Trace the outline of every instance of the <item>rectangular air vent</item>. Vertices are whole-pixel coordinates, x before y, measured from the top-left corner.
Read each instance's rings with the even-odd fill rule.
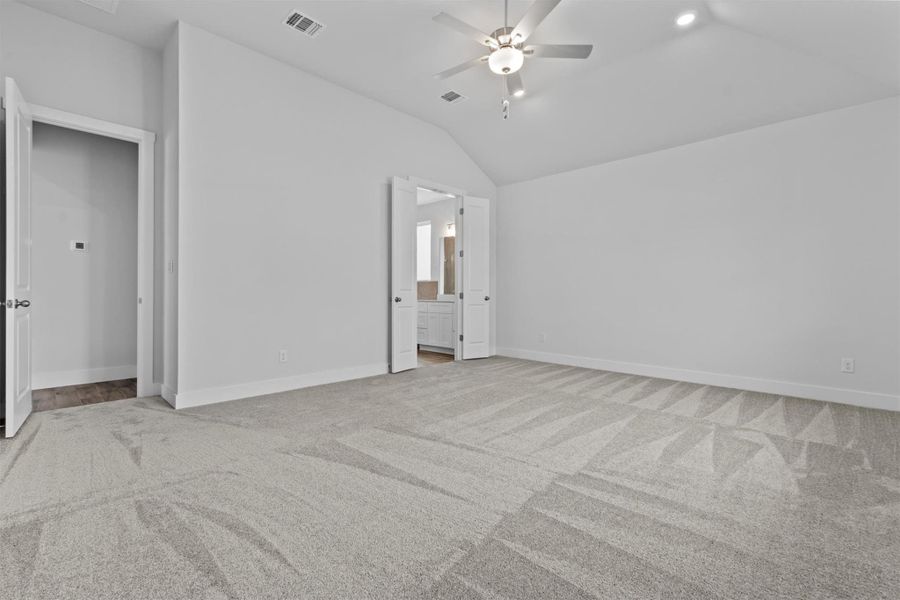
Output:
[[[310,37],[316,37],[325,29],[325,25],[308,16],[303,14],[298,11],[294,10],[286,18],[284,23],[293,29],[305,34]]]
[[[468,98],[452,90],[450,90],[443,94],[441,97],[443,100],[449,103],[458,103],[463,101]]]

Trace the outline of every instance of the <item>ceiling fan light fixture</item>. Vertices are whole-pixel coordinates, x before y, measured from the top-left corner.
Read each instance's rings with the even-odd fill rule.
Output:
[[[504,45],[491,53],[488,59],[489,68],[495,73],[501,75],[506,75],[517,72],[522,66],[524,62],[524,54],[521,50],[510,45]]]
[[[519,89],[513,92],[513,96],[518,98],[524,96],[525,94],[525,90],[523,89]]]

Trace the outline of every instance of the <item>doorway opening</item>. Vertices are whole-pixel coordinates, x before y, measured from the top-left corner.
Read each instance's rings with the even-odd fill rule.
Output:
[[[469,195],[465,192],[416,178],[393,177],[392,181],[390,231],[390,320],[389,371],[396,373],[441,361],[478,359],[490,356],[491,307],[490,286],[490,200]]]
[[[5,234],[3,253],[4,276],[2,280],[5,314],[2,324],[4,342],[2,346],[2,436],[11,438],[18,432],[33,411],[33,314],[34,288],[32,274],[33,245],[32,232],[33,137],[35,124],[43,124],[136,144],[137,164],[137,188],[136,229],[131,232],[131,243],[137,247],[136,261],[131,261],[136,283],[129,292],[135,317],[131,322],[136,329],[134,367],[126,373],[125,379],[136,379],[136,397],[159,394],[159,385],[153,381],[154,251],[154,149],[156,135],[152,132],[29,103],[13,78],[5,77],[3,84],[5,111],[0,111],[3,132],[2,187],[2,228]],[[68,251],[90,255],[92,230],[87,230],[87,235],[65,235]],[[56,343],[63,341],[72,332],[64,325],[56,324],[52,329]],[[116,387],[125,387],[119,370],[104,371],[102,380],[119,382]],[[67,186],[52,183],[59,174],[54,171],[47,175],[50,179],[49,187],[62,187],[57,193],[65,195]],[[44,381],[47,387],[59,387],[49,375]],[[88,188],[87,197],[96,201],[95,190]],[[55,293],[65,298],[71,291],[67,288]],[[103,287],[116,286],[108,280],[101,279]],[[68,380],[74,385],[93,384],[97,379],[78,384]],[[99,377],[100,373],[91,373],[90,378]],[[96,165],[82,170],[89,173]],[[115,367],[132,365],[119,362]],[[89,376],[81,369],[81,378]],[[110,182],[101,177],[104,186]]]
[[[461,198],[455,194],[420,186],[416,187],[416,252],[417,306],[417,367],[451,362],[456,358],[458,345],[457,309],[457,264],[456,223]]]
[[[35,121],[32,136],[31,185],[32,349],[31,363],[34,412],[137,397],[137,350],[138,310],[136,303],[138,279],[138,144]]]

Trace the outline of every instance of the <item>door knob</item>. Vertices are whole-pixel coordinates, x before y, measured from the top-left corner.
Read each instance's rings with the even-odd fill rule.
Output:
[[[489,301],[490,299],[490,297],[489,296],[485,296],[484,299],[485,301]]]
[[[30,306],[30,301],[28,300],[21,301],[17,299],[16,298],[15,304],[15,308],[23,307],[26,308]]]
[[[394,302],[397,303],[401,302],[401,298],[399,296],[394,298]]]

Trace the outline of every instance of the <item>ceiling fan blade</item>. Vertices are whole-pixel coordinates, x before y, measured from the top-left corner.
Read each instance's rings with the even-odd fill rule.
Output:
[[[529,9],[513,30],[511,34],[512,38],[514,44],[519,44],[525,41],[545,18],[562,0],[537,0]]]
[[[531,45],[524,48],[524,52],[526,56],[530,56],[544,58],[560,58],[585,59],[589,57],[594,46],[587,44],[550,44],[548,45]]]
[[[507,95],[517,97],[524,96],[525,90],[520,72],[516,72],[505,76],[505,80]]]
[[[472,39],[482,45],[489,47],[495,47],[499,46],[499,42],[494,38],[482,32],[476,28],[446,13],[442,12],[432,18],[436,22],[442,24]]]
[[[465,62],[461,64],[441,72],[434,75],[436,79],[441,80],[445,79],[469,69],[488,60],[488,56],[486,55]]]

